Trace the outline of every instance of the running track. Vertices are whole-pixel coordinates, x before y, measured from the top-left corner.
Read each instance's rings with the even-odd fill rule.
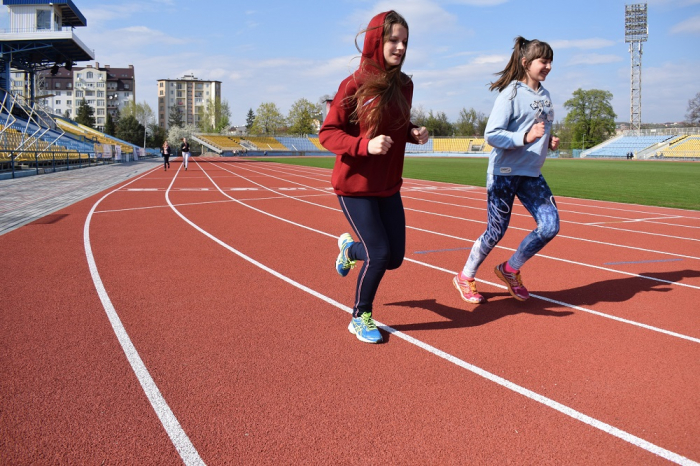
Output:
[[[364,345],[347,331],[356,271],[343,280],[333,270],[337,235],[349,229],[329,186],[330,170],[229,159],[194,160],[187,172],[176,162],[170,171],[154,170],[0,237],[2,268],[0,403],[0,464],[511,464],[699,464],[700,451],[700,212],[557,197],[563,224],[559,236],[523,268],[524,281],[534,296],[524,304],[513,300],[492,272],[495,265],[508,257],[535,222],[518,203],[508,233],[482,266],[476,279],[488,303],[477,307],[461,301],[451,282],[485,224],[485,189],[406,179],[402,192],[409,227],[405,265],[385,275],[375,303],[375,318],[381,323],[386,344]]]

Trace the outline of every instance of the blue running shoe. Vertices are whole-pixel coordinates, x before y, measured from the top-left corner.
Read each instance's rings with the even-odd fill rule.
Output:
[[[335,262],[336,270],[340,276],[344,277],[347,276],[351,268],[355,267],[355,261],[349,260],[347,255],[348,249],[353,243],[353,239],[349,233],[345,233],[340,235],[338,239],[338,245],[340,252]]]
[[[368,343],[378,343],[382,342],[382,337],[370,313],[366,312],[361,315],[360,317],[352,318],[348,328],[351,333],[356,335],[359,340]]]

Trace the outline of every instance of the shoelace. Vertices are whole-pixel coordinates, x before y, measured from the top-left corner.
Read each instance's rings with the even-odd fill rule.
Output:
[[[522,279],[520,274],[515,274],[509,273],[504,270],[503,272],[503,276],[507,279],[512,288],[516,288],[523,287],[522,283]]]
[[[347,256],[347,247],[344,252],[343,257],[344,258],[342,266],[344,270],[346,270],[354,268],[356,264],[356,261],[350,260]]]
[[[364,313],[361,317],[363,322],[368,330],[373,330],[377,329],[377,327],[371,316],[371,313]]]

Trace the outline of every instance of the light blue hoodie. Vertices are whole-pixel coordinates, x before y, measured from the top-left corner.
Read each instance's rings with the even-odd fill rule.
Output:
[[[520,175],[524,176],[537,177],[541,174],[540,170],[544,163],[548,150],[552,124],[554,117],[553,107],[549,93],[540,83],[539,89],[534,91],[524,83],[519,81],[513,81],[499,93],[488,121],[485,132],[485,141],[493,147],[489,157],[488,174],[508,176]],[[545,134],[535,142],[525,145],[524,136],[534,124],[545,121]]]

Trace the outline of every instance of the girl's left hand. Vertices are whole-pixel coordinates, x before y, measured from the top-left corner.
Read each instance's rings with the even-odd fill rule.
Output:
[[[429,138],[429,134],[426,128],[425,127],[422,127],[418,128],[412,128],[411,132],[413,136],[418,142],[419,144],[423,144],[427,143]]]
[[[549,149],[553,151],[556,151],[559,145],[560,141],[561,140],[557,137],[551,137],[549,145]]]

